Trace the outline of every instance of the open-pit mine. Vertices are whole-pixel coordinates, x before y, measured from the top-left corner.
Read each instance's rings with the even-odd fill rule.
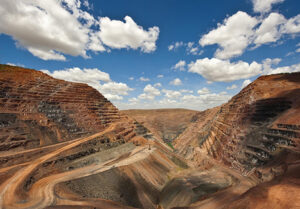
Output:
[[[42,208],[53,209],[66,208],[131,209],[135,208],[152,209],[269,209],[300,209],[300,73],[270,75],[260,77],[246,87],[226,104],[200,112],[179,109],[138,111],[120,111],[109,101],[96,90],[86,84],[76,83],[55,79],[39,71],[0,64],[0,208],[6,209],[33,208]]]

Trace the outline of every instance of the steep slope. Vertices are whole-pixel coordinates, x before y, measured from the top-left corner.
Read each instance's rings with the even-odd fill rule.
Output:
[[[100,208],[155,208],[158,203],[160,191],[169,179],[168,173],[182,169],[182,165],[186,166],[185,162],[171,152],[169,148],[157,141],[147,129],[139,123],[121,113],[105,98],[97,91],[85,84],[75,83],[58,80],[38,71],[4,65],[0,65],[0,199],[0,208],[71,208],[75,207]]]
[[[186,129],[186,128],[194,119],[194,115],[199,112],[185,109],[154,109],[152,110],[126,110],[120,111],[135,119],[149,129],[156,137],[161,139],[167,143],[171,142]]]
[[[187,158],[195,160],[200,166],[203,162],[203,156],[207,155],[236,171],[259,185],[251,190],[240,197],[236,196],[230,196],[237,200],[225,208],[263,208],[267,204],[272,205],[276,208],[293,208],[300,204],[300,200],[294,199],[296,202],[290,202],[291,195],[295,194],[300,191],[299,183],[300,178],[299,174],[300,160],[300,73],[294,73],[292,74],[280,74],[260,77],[241,91],[238,95],[234,96],[230,101],[219,108],[207,111],[203,113],[208,115],[209,120],[205,121],[200,118],[183,132],[174,143],[177,150]],[[209,200],[193,204],[190,208],[209,208],[217,202],[221,202],[220,196],[216,196]],[[264,182],[272,180],[271,184],[259,184]],[[259,201],[250,205],[249,201]],[[222,202],[223,207],[229,202]],[[289,194],[283,195],[283,190]],[[275,207],[276,203],[280,204]],[[263,201],[265,203],[260,206]]]
[[[0,151],[13,150],[20,150],[53,144],[82,136],[86,136],[102,130],[112,122],[120,120],[120,114],[116,108],[104,97],[94,89],[85,84],[73,83],[55,79],[41,72],[32,70],[9,66],[0,65],[0,133],[1,137],[0,146]]]
[[[291,198],[300,192],[299,159],[300,109],[300,73],[264,76],[255,81],[230,100],[227,104],[201,112],[185,116],[191,120],[185,120],[187,127],[175,140],[175,152],[159,140],[143,124],[121,113],[97,91],[87,85],[62,81],[50,77],[43,73],[32,70],[0,65],[0,146],[0,208],[110,208],[114,209],[127,208],[163,209],[178,208],[265,208],[269,206],[276,208],[296,208],[300,202],[297,197]],[[162,120],[173,133],[180,125],[175,123],[178,117],[174,111],[168,112]]]

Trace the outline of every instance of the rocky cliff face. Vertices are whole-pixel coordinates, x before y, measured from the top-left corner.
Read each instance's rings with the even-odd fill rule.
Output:
[[[120,120],[120,114],[116,108],[104,97],[94,89],[85,84],[73,83],[55,79],[41,72],[22,68],[0,65],[0,151],[5,151],[14,149],[19,150],[48,145],[92,134],[101,131],[111,123]]]
[[[300,103],[300,74],[277,75],[261,77],[244,89],[225,105],[194,114],[191,122],[174,142],[176,152],[156,138],[144,125],[122,114],[98,92],[87,85],[57,80],[37,71],[15,67],[0,65],[0,208],[98,208],[105,209],[138,208],[153,209],[162,208],[166,209],[175,208],[266,208],[270,205],[274,208],[296,208],[299,204],[300,200],[296,198],[300,191],[299,165]]]
[[[166,143],[171,143],[175,139],[187,128],[189,124],[195,120],[196,115],[198,111],[189,110],[185,109],[155,109],[151,110],[128,110],[120,111],[135,119],[149,129],[156,137],[160,139]]]
[[[184,161],[171,152],[168,146],[155,139],[148,129],[138,122],[124,115],[96,90],[85,84],[75,83],[58,80],[38,71],[4,65],[0,65],[0,208],[83,208],[113,208],[117,209],[134,207],[151,209],[155,209],[159,201],[160,192],[169,179],[168,173],[188,167]]]
[[[206,115],[204,120],[200,117],[198,121],[190,126],[186,130],[175,142],[175,147],[183,154],[187,157],[197,159],[197,155],[205,153],[211,156],[215,159],[237,170],[245,176],[254,176],[261,180],[268,180],[282,173],[286,170],[288,165],[299,159],[300,143],[300,73],[284,74],[266,76],[262,76],[242,90],[239,94],[235,96],[227,103],[218,108],[206,111],[201,114]],[[192,141],[187,140],[192,137]]]

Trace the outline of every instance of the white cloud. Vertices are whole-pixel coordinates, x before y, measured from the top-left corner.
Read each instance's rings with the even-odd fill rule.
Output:
[[[232,96],[223,91],[219,93],[212,93],[204,95],[195,95],[191,94],[176,96],[177,93],[173,96],[172,95],[166,96],[159,100],[148,102],[134,98],[130,99],[129,103],[117,103],[117,106],[121,109],[133,109],[166,108],[183,108],[199,110],[203,110],[217,106],[222,104],[228,101]],[[145,94],[138,96],[146,99],[148,98]],[[169,90],[172,92],[176,92],[176,91]]]
[[[29,0],[24,1],[14,0],[2,0],[0,6],[0,34],[5,34],[11,36],[15,40],[17,44],[25,48],[34,55],[44,60],[66,60],[65,55],[88,57],[87,52],[92,51],[96,52],[105,50],[103,43],[112,48],[131,48],[135,49],[140,48],[144,52],[150,52],[156,50],[156,43],[159,33],[159,27],[154,27],[150,28],[146,31],[135,23],[130,17],[125,16],[125,23],[104,17],[100,18],[100,22],[89,13],[81,8],[82,5],[80,0],[49,0],[45,1]],[[89,6],[86,0],[83,4],[85,7]]]
[[[180,92],[184,93],[188,93],[192,94],[193,92],[193,90],[181,89]]]
[[[129,80],[134,80],[134,77],[129,77]]]
[[[300,48],[296,49],[296,52],[299,53],[300,53]]]
[[[164,76],[160,74],[156,76],[158,77],[156,78],[163,78]]]
[[[205,78],[210,81],[220,81],[227,82],[241,79],[245,79],[250,77],[255,76],[261,73],[262,65],[255,62],[253,62],[250,64],[247,63],[242,61],[234,62],[227,61],[214,58],[210,59],[206,58],[203,59],[199,59],[195,62],[190,63],[189,65],[189,69],[188,71],[202,75]]]
[[[179,61],[179,62],[172,67],[172,69],[176,69],[174,70],[179,69],[181,71],[185,71],[186,62],[182,60]]]
[[[151,85],[149,84],[147,85],[146,85],[144,89],[144,93],[140,94],[138,97],[139,99],[150,100],[154,100],[156,96],[159,96],[161,94],[159,90]]]
[[[300,72],[300,63],[288,66],[285,66],[273,68],[273,66],[275,66],[279,64],[281,60],[281,59],[278,58],[274,59],[268,59],[270,58],[263,60],[263,65],[264,71],[263,69],[263,74],[267,74],[268,75],[272,74],[287,73]]]
[[[185,45],[187,46],[186,49],[186,50],[188,54],[197,55],[201,55],[204,51],[202,50],[200,51],[199,47],[194,45],[196,44],[193,42],[189,42]]]
[[[176,99],[180,97],[182,95],[180,91],[176,91],[172,90],[163,89],[162,92],[165,93],[165,97],[166,97],[170,99]]]
[[[235,14],[225,19],[222,24],[218,23],[218,27],[203,35],[199,41],[199,45],[204,46],[216,44],[220,46],[216,51],[214,56],[219,59],[229,59],[238,56],[242,55],[245,50],[252,45],[254,46],[249,49],[254,49],[262,45],[276,42],[280,40],[285,35],[291,35],[291,37],[295,37],[295,34],[300,33],[300,14],[294,17],[287,19],[281,14],[274,12],[265,17],[266,16],[260,16],[250,17],[247,13],[239,11]],[[266,2],[264,1],[259,1],[260,2]]]
[[[202,50],[200,51],[199,47],[194,45],[196,44],[193,42],[189,42],[185,43],[181,41],[182,42],[175,42],[175,44],[172,44],[168,46],[168,50],[170,51],[174,51],[181,47],[185,47],[186,49],[187,54],[197,55],[201,55],[204,51]]]
[[[104,44],[112,48],[118,48],[116,49],[125,48],[131,48],[136,49],[141,48],[142,51],[148,53],[156,50],[156,42],[158,38],[159,34],[159,28],[155,26],[150,28],[146,31],[140,26],[135,23],[131,17],[127,16],[124,18],[124,22],[117,20],[112,20],[107,17],[100,18],[99,24],[100,28],[99,36]]]
[[[147,82],[151,80],[149,78],[141,77],[140,76],[139,80],[145,82]]]
[[[244,80],[243,84],[242,82],[242,87],[240,88],[243,88],[247,86],[251,83],[251,80],[247,79],[248,80]]]
[[[175,42],[175,43],[168,46],[168,50],[170,51],[175,50],[184,45],[184,43],[182,42]]]
[[[252,0],[254,9],[255,12],[262,13],[266,13],[270,11],[272,7],[273,4],[275,4],[283,2],[285,0]]]
[[[29,50],[34,55],[42,59],[47,60],[55,59],[56,60],[65,60],[65,57],[59,53],[62,53],[77,56],[79,55],[86,56],[87,46],[90,41],[89,35],[90,31],[89,26],[95,22],[94,18],[87,13],[80,9],[80,1],[76,0],[46,1],[41,1],[29,0],[25,1],[11,0],[2,0],[0,7],[1,18],[0,21],[0,32],[11,36],[21,45]],[[80,21],[86,22],[86,24],[81,23]],[[67,24],[62,24],[62,20]],[[65,2],[65,6],[61,5]]]
[[[128,87],[127,84],[123,83],[111,82],[107,82],[109,83],[106,83],[97,88],[99,91],[105,95],[109,94],[114,95],[128,95],[128,91],[132,91],[133,89]]]
[[[284,16],[280,14],[276,13],[271,13],[267,18],[263,20],[262,24],[260,26],[256,31],[256,36],[257,36],[254,42],[257,45],[265,44],[266,43],[275,42],[281,38],[282,34],[280,27],[281,26],[285,23],[286,23],[286,20]]]
[[[258,20],[254,17],[249,16],[247,13],[240,11],[230,17],[225,19],[223,24],[219,24],[217,28],[211,31],[203,36],[202,37],[199,42],[201,46],[211,45],[213,44],[217,44],[221,47],[215,53],[216,58],[225,59],[241,55],[247,47],[251,41],[252,37],[254,34],[253,28],[258,24]]]
[[[25,65],[18,63],[16,64],[8,62],[8,63],[5,64],[7,65],[14,66],[25,67]]]
[[[137,103],[139,100],[137,98],[133,97],[132,99],[131,97],[128,101],[131,103]]]
[[[45,73],[46,73],[55,78],[73,82],[84,83],[85,83],[92,87],[96,89],[108,99],[111,100],[122,100],[124,95],[128,95],[128,92],[134,90],[126,85],[128,84],[123,83],[119,83],[112,81],[111,80],[109,74],[102,71],[96,68],[90,69],[82,69],[75,67],[76,68],[72,68],[63,70],[58,70],[51,72],[47,70],[41,70]]]
[[[169,45],[168,48],[169,51],[172,51],[174,49],[174,45]]]
[[[209,94],[210,92],[211,91],[207,88],[205,87],[201,89],[196,92],[200,95],[202,95]]]
[[[226,87],[227,90],[232,90],[237,88],[237,85],[234,84],[231,86]]]
[[[156,83],[155,82],[154,87],[162,87],[162,84],[160,83]]]
[[[160,91],[151,85],[149,84],[145,86],[144,91],[146,93],[151,94],[157,96],[161,95],[160,94]]]
[[[95,85],[99,83],[101,81],[107,82],[111,81],[109,74],[100,70],[96,68],[90,69],[81,69],[77,67],[73,67],[75,68],[64,69],[66,70],[60,70],[54,71],[51,73],[48,71],[47,73],[53,77],[55,78],[73,82],[86,83],[90,84],[91,85]]]
[[[170,86],[171,85],[177,86],[182,85],[182,81],[178,78],[174,79],[174,80],[170,82]]]
[[[283,31],[285,33],[290,34],[299,33],[300,31],[300,14],[292,18],[288,19],[288,20],[284,26]]]

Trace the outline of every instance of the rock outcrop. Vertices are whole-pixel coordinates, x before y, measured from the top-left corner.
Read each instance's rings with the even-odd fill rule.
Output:
[[[122,113],[97,91],[87,85],[58,80],[38,71],[4,65],[0,65],[0,208],[87,208],[118,209],[143,208],[148,209],[195,208],[265,208],[269,206],[273,208],[296,208],[300,201],[296,196],[300,191],[300,153],[300,73],[265,76],[259,78],[224,105],[201,112],[194,112],[182,119],[186,127],[179,129],[181,120],[177,121],[173,118],[182,117],[167,113],[159,122],[168,121],[168,115],[173,122],[164,127],[155,127],[157,120],[135,120]],[[174,142],[175,152],[158,138],[171,137],[179,135]]]
[[[123,114],[96,90],[86,84],[74,83],[55,79],[39,71],[4,65],[0,65],[0,208],[71,208],[76,207],[95,208],[113,208],[117,209],[134,207],[151,209],[155,209],[159,202],[159,196],[164,186],[169,180],[169,173],[177,170],[189,168],[185,161],[171,152],[171,148],[157,140],[149,130],[138,122]]]
[[[196,115],[198,111],[189,110],[185,109],[168,109],[136,110],[126,110],[120,111],[135,119],[149,129],[156,137],[160,139],[166,143],[171,144],[173,140],[175,140],[189,125],[192,122],[196,119]]]
[[[187,158],[198,162],[198,166],[203,163],[203,156],[207,155],[236,171],[246,177],[253,180],[257,184],[279,178],[288,178],[290,171],[299,169],[300,148],[300,73],[294,73],[292,74],[282,74],[266,76],[262,76],[246,87],[241,92],[235,96],[227,103],[218,108],[206,111],[202,113],[209,117],[199,118],[199,120],[192,124],[176,139],[174,147]],[[253,196],[246,197],[238,202],[227,208],[242,208],[247,206],[247,200],[253,199],[254,193],[248,192]],[[291,192],[300,191],[299,186],[293,186]],[[265,198],[264,201],[269,201],[270,204],[275,204],[274,200]],[[277,186],[280,188],[280,184],[274,186],[278,180],[274,180],[272,189]],[[285,202],[281,205],[288,205],[282,197],[278,202]],[[299,182],[299,175],[295,180],[295,174],[292,181]],[[257,204],[252,208],[261,208]],[[259,189],[255,189],[252,191],[259,191]]]
[[[20,150],[53,144],[64,141],[92,134],[102,130],[113,122],[120,120],[120,112],[103,96],[99,92],[85,84],[68,82],[55,79],[41,72],[32,70],[9,66],[1,65],[0,68],[0,129],[0,151],[14,150],[12,149]]]

